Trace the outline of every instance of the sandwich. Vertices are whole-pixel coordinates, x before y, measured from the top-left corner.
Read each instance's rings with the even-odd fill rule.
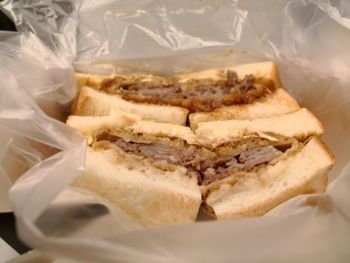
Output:
[[[67,120],[67,124],[75,128],[87,137],[88,148],[86,155],[86,164],[84,173],[74,182],[74,186],[94,192],[109,201],[114,203],[139,222],[146,226],[157,226],[165,224],[188,223],[195,221],[202,201],[198,181],[199,177],[197,172],[189,167],[197,165],[200,161],[199,157],[212,153],[195,145],[194,135],[189,127],[174,124],[135,120],[129,113],[112,112],[110,116],[70,116]]]
[[[327,184],[327,174],[334,162],[334,157],[318,136],[323,132],[322,124],[307,110],[303,108],[296,112],[279,116],[249,120],[231,120],[200,123],[195,131],[180,125],[140,120],[136,118],[130,122],[123,122],[130,114],[119,112],[119,118],[113,119],[113,113],[109,116],[69,116],[67,124],[77,129],[87,137],[90,146],[87,153],[86,172],[75,182],[76,186],[90,190],[115,203],[139,221],[147,226],[154,226],[166,224],[195,222],[200,206],[213,218],[226,219],[247,216],[262,215],[276,206],[294,196],[307,193],[323,192]]]
[[[197,123],[206,121],[241,118],[245,119],[281,115],[295,111],[300,108],[297,103],[281,86],[276,65],[271,61],[230,67],[213,69],[178,75],[171,77],[165,77],[150,75],[123,75],[103,76],[79,73],[76,75],[79,94],[72,108],[72,115],[108,115],[112,109],[120,109],[139,116],[145,120],[185,125],[189,115],[191,127],[195,128]]]
[[[213,69],[167,77],[148,75],[129,75],[101,76],[77,73],[78,95],[72,107],[72,115],[68,117],[67,123],[87,137],[86,171],[76,181],[74,185],[94,192],[117,205],[145,226],[195,222],[198,211],[202,209],[213,218],[222,219],[262,215],[292,197],[303,194],[324,192],[327,185],[327,175],[335,161],[334,156],[320,138],[323,131],[322,125],[312,113],[298,104],[282,87],[276,65],[271,61],[217,69]]]
[[[335,158],[328,148],[319,137],[323,132],[323,127],[313,114],[304,108],[295,112],[283,115],[249,120],[237,120],[215,121],[199,123],[195,131],[198,141],[210,148],[223,153],[223,157],[210,161],[206,167],[211,167],[202,173],[201,189],[204,209],[215,218],[224,219],[229,219],[241,217],[262,215],[281,203],[297,195],[324,192],[327,185],[327,175],[334,164]]]

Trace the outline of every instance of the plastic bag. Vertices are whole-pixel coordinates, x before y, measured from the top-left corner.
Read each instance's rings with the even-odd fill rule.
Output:
[[[1,94],[0,103],[1,107],[0,114],[0,127],[1,141],[0,160],[1,166],[0,175],[2,195],[0,206],[1,211],[10,211],[8,202],[7,191],[13,182],[25,171],[57,152],[59,150],[73,148],[74,141],[72,136],[65,138],[58,129],[69,130],[62,124],[47,117],[43,112],[58,119],[64,119],[64,108],[75,95],[73,70],[71,65],[48,49],[39,39],[30,33],[23,34],[6,32],[1,32],[0,37],[0,59],[1,73],[0,84]],[[68,135],[74,131],[64,132]],[[84,139],[79,138],[81,145]],[[78,138],[79,134],[74,136]]]
[[[350,192],[350,95],[349,91],[350,73],[350,4],[346,1],[287,0],[251,1],[152,1],[84,1],[81,5],[67,1],[39,1],[34,4],[28,1],[6,1],[2,6],[13,18],[18,28],[35,32],[53,51],[69,60],[75,55],[74,66],[76,70],[102,73],[125,72],[147,72],[164,74],[240,63],[273,59],[279,64],[282,81],[286,89],[304,106],[314,112],[324,125],[326,131],[324,138],[336,156],[337,162],[330,175],[330,183],[325,194],[299,196],[277,207],[262,217],[216,222],[199,222],[195,224],[170,226],[154,229],[144,229],[116,208],[103,201],[72,189],[64,190],[79,173],[84,156],[82,139],[62,124],[51,120],[35,110],[35,115],[50,123],[45,134],[24,130],[19,134],[60,149],[59,153],[36,165],[18,180],[11,190],[11,200],[17,219],[19,235],[29,245],[57,256],[85,262],[312,262],[346,262],[350,255],[347,245],[350,241],[350,207],[348,203]],[[0,119],[5,128],[10,122],[14,125],[11,131],[20,130],[21,121]],[[20,108],[27,104],[18,93],[13,98]],[[73,31],[61,29],[62,21],[71,22],[78,27],[67,27]],[[59,9],[62,4],[77,7],[63,14]],[[28,118],[28,128],[39,121],[35,118]],[[47,30],[37,30],[44,28],[45,22],[55,26]],[[70,49],[63,48],[68,40]],[[55,39],[55,45],[51,45],[50,39]],[[3,105],[1,100],[0,115],[3,111]],[[23,9],[30,13],[19,14]],[[47,9],[50,15],[42,15]],[[15,62],[19,57],[13,56]],[[20,116],[16,113],[13,118]]]

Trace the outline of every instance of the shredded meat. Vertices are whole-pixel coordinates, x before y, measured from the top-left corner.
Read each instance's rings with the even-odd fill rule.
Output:
[[[178,147],[160,143],[152,143],[128,142],[121,138],[115,135],[111,134],[107,132],[103,132],[97,136],[97,141],[106,140],[113,143],[119,147],[126,152],[141,155],[150,158],[154,160],[165,160],[172,164],[181,165],[187,167],[200,168],[199,150],[197,146],[191,145],[185,145],[185,147]]]
[[[179,83],[175,81],[168,83],[139,82],[129,83],[119,83],[117,88],[109,83],[105,85],[104,89],[108,92],[118,92],[124,99],[137,102],[179,106],[186,108],[191,112],[208,112],[220,107],[238,104],[246,104],[266,95],[270,91],[267,87],[256,82],[253,75],[247,75],[239,82],[236,72],[228,71],[226,80],[214,82],[210,80],[194,80],[187,83]]]
[[[222,179],[230,175],[233,170],[241,170],[248,171],[255,167],[259,165],[268,163],[283,153],[270,144],[266,146],[254,147],[250,149],[244,151],[238,155],[224,158],[218,159],[211,161],[209,159],[205,166],[201,166],[204,171],[202,171],[203,178],[201,183],[205,185],[217,180]]]
[[[281,152],[274,147],[270,145],[267,146],[254,148],[246,151],[240,154],[239,158],[239,162],[244,164],[245,168],[249,169],[255,166],[263,163],[267,163],[273,159],[281,154]]]
[[[225,178],[235,171],[249,171],[257,167],[268,163],[282,154],[283,150],[291,147],[291,144],[286,141],[282,141],[279,143],[273,143],[276,145],[267,144],[268,140],[262,138],[248,139],[245,144],[229,150],[227,145],[225,149],[216,149],[215,152],[194,145],[184,144],[179,145],[175,144],[158,142],[143,142],[129,141],[117,135],[112,134],[108,132],[103,132],[96,136],[97,141],[108,141],[116,145],[124,151],[128,153],[137,154],[156,161],[165,160],[171,164],[184,166],[194,171],[199,175],[198,179],[200,184],[207,185],[217,180]]]

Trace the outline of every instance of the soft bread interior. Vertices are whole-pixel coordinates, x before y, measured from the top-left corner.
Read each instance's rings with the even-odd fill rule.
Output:
[[[219,108],[211,112],[205,113],[207,112],[193,113],[189,115],[190,125],[192,129],[196,129],[199,122],[204,122],[220,120],[241,119],[249,119],[264,118],[268,117],[282,115],[296,111],[301,108],[296,101],[283,89],[277,89],[276,91],[268,95],[249,104],[232,105],[227,107]]]
[[[305,146],[295,153],[280,161],[273,165],[270,165],[258,173],[247,173],[243,176],[238,176],[232,175],[230,179],[213,189],[207,186],[204,188],[206,192],[206,204],[212,208],[217,218],[225,219],[246,216],[251,216],[262,215],[274,207],[290,198],[301,194],[324,191],[327,182],[326,176],[335,161],[334,157],[319,138],[313,137]]]
[[[195,135],[192,130],[188,127],[174,124],[164,123],[158,123],[150,121],[144,121],[140,120],[142,121],[135,122],[129,129],[135,133],[139,133],[149,135],[164,137],[177,138],[185,141],[190,144],[196,144],[198,143]]]
[[[216,146],[236,139],[252,133],[278,134],[287,137],[293,137],[302,140],[312,135],[319,135],[323,133],[323,129],[322,125],[312,113],[306,109],[302,108],[295,112],[279,116],[275,116],[268,118],[264,118],[249,120],[231,120],[206,122],[198,123],[198,127],[195,131],[198,140],[207,145]]]
[[[197,144],[196,136],[190,128],[185,126],[167,123],[161,123],[150,121],[144,121],[140,120],[139,116],[121,111],[113,110],[110,115],[102,116],[81,116],[73,115],[69,116],[66,123],[80,132],[87,137],[89,145],[93,142],[93,137],[98,130],[111,130],[121,128],[132,132],[136,134],[140,134],[163,137],[176,138],[183,140],[190,144]]]
[[[111,95],[100,92],[97,91],[88,87],[82,87],[79,93],[79,96],[76,101],[75,106],[72,110],[72,114],[77,115],[90,115],[94,116],[103,115],[108,115],[113,109],[122,110],[139,116],[145,120],[150,120],[167,123],[172,123],[181,125],[185,125],[187,118],[188,110],[184,108],[173,106],[165,106],[131,102],[124,100],[117,95]]]
[[[124,111],[113,109],[109,115],[101,116],[84,116],[70,115],[67,119],[66,124],[74,128],[87,137],[88,144],[92,144],[94,133],[95,131],[101,129],[107,129],[122,128],[127,127],[132,125],[140,119],[140,117],[136,115],[128,113]]]
[[[104,198],[116,204],[130,215],[141,223],[147,226],[154,226],[166,224],[189,223],[195,221],[201,202],[201,195],[196,176],[187,175],[187,169],[179,166],[174,166],[170,169],[160,169],[154,166],[146,160],[129,154],[123,154],[113,147],[104,149],[94,149],[88,148],[86,158],[86,168],[84,172],[74,183],[75,186],[92,191]]]

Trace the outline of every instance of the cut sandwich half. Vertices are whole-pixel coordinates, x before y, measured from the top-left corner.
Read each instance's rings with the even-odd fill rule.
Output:
[[[279,116],[249,120],[230,120],[199,123],[195,133],[200,142],[210,148],[225,154],[216,160],[211,160],[202,172],[201,187],[205,210],[215,218],[224,219],[240,217],[261,215],[288,199],[297,195],[325,191],[327,183],[327,175],[334,163],[334,157],[325,144],[317,137],[324,132],[321,124],[312,113],[303,108],[295,112]]]
[[[279,115],[296,111],[299,107],[296,101],[289,96],[287,92],[282,90],[276,63],[270,61],[265,62],[230,67],[213,69],[178,75],[169,78],[150,75],[128,75],[100,76],[80,73],[76,74],[77,81],[80,92],[72,111],[76,115],[104,115],[109,113],[111,109],[116,108],[139,115],[145,120],[178,124],[184,125],[189,111],[191,114],[191,124],[194,128],[198,122],[238,117],[236,111],[241,111],[240,118],[249,118]]]
[[[88,148],[86,155],[86,164],[85,171],[74,183],[75,186],[89,190],[110,201],[117,205],[136,220],[147,227],[169,224],[190,223],[195,221],[201,201],[201,194],[199,188],[196,174],[183,167],[169,164],[165,162],[157,162],[138,154],[128,153],[116,145],[105,140],[94,144]]]
[[[203,149],[195,145],[194,135],[189,127],[179,125],[159,123],[154,123],[146,121],[131,122],[125,121],[125,118],[116,118],[112,116],[70,116],[66,123],[77,129],[87,137],[90,145],[87,152],[85,172],[75,181],[74,185],[94,192],[117,205],[138,221],[146,226],[156,226],[166,224],[187,223],[195,221],[201,202],[201,194],[198,181],[200,177],[193,167],[198,166],[204,157],[213,154],[210,150]]]
[[[318,137],[312,137],[304,143],[298,143],[274,160],[256,170],[236,171],[227,176],[222,179],[211,181],[209,184],[201,186],[202,194],[205,201],[205,210],[215,218],[224,219],[228,219],[247,216],[253,216],[262,215],[276,206],[297,195],[324,192],[327,184],[327,175],[329,171],[334,164],[335,160],[333,155]]]

